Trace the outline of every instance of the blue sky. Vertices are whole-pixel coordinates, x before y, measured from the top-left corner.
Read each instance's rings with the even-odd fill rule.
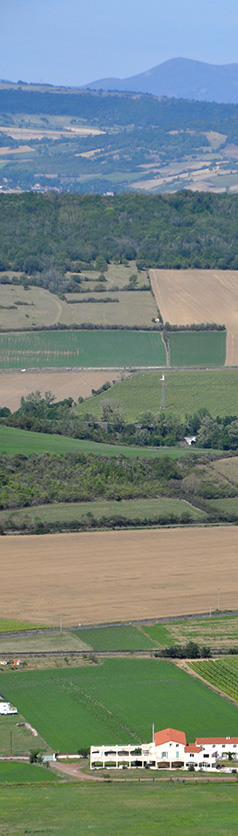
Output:
[[[238,0],[0,0],[0,78],[77,86],[107,76],[125,77],[139,73],[173,57],[181,56],[214,63],[238,63]]]

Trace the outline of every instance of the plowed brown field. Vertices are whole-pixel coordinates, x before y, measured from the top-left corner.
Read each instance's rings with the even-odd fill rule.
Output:
[[[77,370],[57,372],[53,370],[41,371],[37,371],[24,373],[18,372],[0,372],[0,406],[7,406],[14,411],[19,407],[22,396],[26,397],[30,393],[34,391],[39,390],[43,396],[46,391],[51,391],[55,396],[57,401],[71,396],[76,402],[79,396],[90,397],[92,388],[97,389],[101,387],[106,381],[119,380],[121,376],[119,372],[104,371],[100,372],[92,371],[84,372]]]
[[[210,270],[188,270],[150,270],[150,276],[151,284],[158,307],[165,323],[167,321],[173,324],[183,325],[195,323],[213,322],[226,325],[227,331],[226,365],[238,365],[238,271]]]
[[[64,625],[95,623],[203,612],[217,607],[217,591],[220,587],[220,608],[237,608],[238,596],[238,527],[220,527],[216,528],[87,533],[34,536],[7,536],[1,539],[1,564],[0,609],[2,617],[20,619],[47,624],[58,624],[62,616]]]

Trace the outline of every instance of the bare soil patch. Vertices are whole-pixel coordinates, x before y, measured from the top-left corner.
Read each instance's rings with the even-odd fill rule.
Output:
[[[210,270],[189,270],[150,270],[150,276],[151,284],[158,308],[161,312],[164,322],[181,325],[206,322],[213,322],[226,325],[227,331],[226,365],[238,365],[238,271]]]
[[[67,397],[72,397],[76,402],[79,397],[85,398],[90,396],[92,389],[98,389],[107,381],[120,380],[122,376],[120,372],[106,370],[101,372],[73,370],[69,372],[63,371],[28,371],[24,374],[20,372],[0,372],[0,406],[7,406],[13,411],[19,407],[22,395],[25,397],[33,391],[39,390],[43,396],[46,391],[51,391],[55,396],[57,400],[62,400]]]
[[[191,613],[208,612],[211,605],[214,610],[217,605],[217,589],[220,588],[220,602],[222,609],[235,609],[237,605],[238,571],[237,553],[238,549],[238,527],[221,527],[217,528],[110,532],[4,537],[1,544],[2,562],[0,596],[0,607],[3,618],[23,618],[44,624],[59,624],[61,617],[64,625],[88,624],[152,618]]]

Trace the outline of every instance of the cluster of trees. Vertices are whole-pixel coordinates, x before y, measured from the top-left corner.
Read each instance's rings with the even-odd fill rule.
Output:
[[[20,517],[12,515],[0,522],[0,534],[5,534],[11,532],[21,532],[25,534],[41,534],[63,532],[74,532],[100,530],[107,530],[141,528],[152,528],[156,527],[180,525],[186,526],[194,522],[192,516],[189,512],[183,512],[180,516],[173,513],[151,515],[143,518],[135,516],[134,518],[130,519],[124,515],[119,513],[108,516],[102,515],[99,519],[89,512],[83,515],[80,519],[70,520],[64,519],[62,514],[59,515],[59,519],[54,521],[45,521],[40,519],[36,507],[34,518],[26,512],[26,515]]]
[[[211,650],[209,646],[200,646],[195,642],[189,641],[184,645],[178,645],[170,646],[164,649],[163,655],[169,658],[190,658],[194,659],[197,658],[209,658],[211,655]]]
[[[126,445],[151,446],[173,446],[183,441],[186,435],[196,435],[196,443],[198,447],[207,449],[238,450],[238,417],[230,415],[213,418],[208,411],[204,408],[182,420],[176,416],[162,410],[156,415],[149,411],[142,414],[137,423],[127,423],[120,405],[106,398],[102,403],[101,420],[95,420],[95,416],[88,412],[82,417],[78,417],[75,410],[75,404],[72,398],[67,398],[55,403],[55,396],[50,392],[46,392],[43,398],[41,392],[37,391],[21,398],[20,408],[12,414],[9,408],[3,406],[0,410],[0,420],[8,425],[27,430],[46,433],[55,433],[72,437]],[[105,392],[110,388],[111,384],[107,381],[99,390],[93,390],[93,396]],[[80,396],[79,403],[83,400]]]
[[[113,458],[79,454],[58,455],[46,453],[41,455],[33,454],[28,457],[20,453],[12,457],[1,455],[0,460],[0,509],[13,509],[56,502],[81,502],[100,498],[120,500],[124,498],[145,497],[150,497],[167,494],[170,481],[180,479],[180,475],[177,462],[167,456],[157,460]]]
[[[136,259],[137,267],[143,269],[150,267],[173,268],[211,268],[238,269],[237,241],[238,195],[193,193],[185,191],[170,195],[143,195],[136,193],[111,197],[96,195],[60,195],[54,194],[42,195],[25,193],[20,195],[2,195],[0,203],[0,224],[1,232],[0,255],[0,270],[24,271],[37,284],[53,291],[68,291],[68,280],[63,276],[66,271],[75,271],[75,265],[94,266],[98,256],[106,261],[123,262]],[[77,284],[73,278],[72,285],[74,289]]]

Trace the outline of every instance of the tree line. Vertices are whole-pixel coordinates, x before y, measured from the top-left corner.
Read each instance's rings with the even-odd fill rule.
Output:
[[[206,407],[191,415],[187,415],[183,420],[165,410],[161,410],[155,416],[151,411],[143,412],[135,423],[127,423],[121,405],[111,401],[107,395],[107,390],[111,387],[108,381],[98,390],[93,390],[93,395],[105,392],[105,399],[102,403],[100,420],[96,420],[94,415],[90,413],[90,403],[88,412],[83,416],[77,415],[75,402],[69,397],[57,402],[54,395],[47,391],[43,397],[39,391],[30,393],[27,397],[22,397],[20,407],[12,414],[9,408],[4,406],[0,408],[0,416],[1,422],[14,427],[44,433],[50,433],[114,444],[161,447],[166,446],[174,446],[184,441],[186,436],[196,436],[196,447],[208,449],[233,450],[238,450],[238,416],[234,415],[212,417]],[[78,401],[82,404],[83,398],[79,397]]]
[[[99,256],[104,266],[110,262],[123,263],[135,259],[139,270],[151,267],[163,268],[238,269],[237,238],[238,214],[238,195],[198,193],[185,191],[170,195],[143,195],[136,193],[107,197],[99,195],[38,194],[0,195],[0,271],[15,270],[31,278],[31,282],[55,292],[68,290],[64,273],[68,271],[79,272],[94,267]]]

